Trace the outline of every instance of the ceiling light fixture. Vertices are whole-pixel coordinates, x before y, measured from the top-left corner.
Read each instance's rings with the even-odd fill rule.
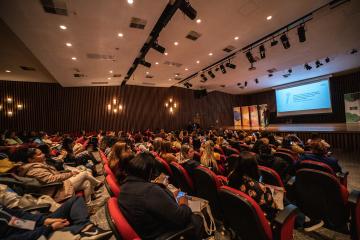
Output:
[[[325,62],[328,63],[330,62],[330,58],[328,56],[326,59],[325,57]]]
[[[211,56],[214,54],[210,52],[208,55]]]
[[[250,50],[247,52],[246,51],[246,56],[248,60],[251,64],[255,62],[256,62],[256,61],[252,54]]]
[[[237,36],[233,38],[235,39],[233,40],[238,40],[240,38]]]
[[[237,68],[236,67],[236,65],[229,62],[227,64],[226,62],[226,67],[233,69]]]
[[[78,59],[75,57],[70,58],[75,61],[76,60]]]
[[[203,82],[206,82],[208,80],[204,73],[203,73],[199,76],[201,76],[202,80],[199,81]]]
[[[312,69],[312,65],[311,67],[308,63],[305,63],[304,68],[307,70],[311,70]]]
[[[215,77],[214,73],[210,70],[209,69],[208,73],[211,78],[215,78]]]
[[[220,67],[222,73],[225,74],[226,74],[226,70],[223,64],[221,64]]]
[[[261,59],[264,59],[266,57],[265,53],[265,49],[264,45],[260,45],[259,47],[260,55]]]
[[[316,60],[315,64],[316,66],[316,68],[318,68],[322,66],[324,64],[319,61],[321,60]]]
[[[163,54],[165,52],[165,48],[157,43],[156,41],[152,46],[152,48],[159,52]]]
[[[257,85],[259,82],[258,78],[257,78],[254,80]]]
[[[134,2],[133,0],[127,0],[128,4],[132,5]]]
[[[121,38],[124,36],[123,33],[118,33],[118,37],[122,37]]]
[[[188,68],[185,68],[185,71],[188,71]]]
[[[163,54],[166,56],[169,54],[166,52]]]
[[[156,65],[160,64],[158,63],[160,62],[155,62]]]
[[[358,50],[354,48],[354,50],[353,48],[350,52],[350,54],[355,54],[359,51]]]
[[[168,81],[171,81],[173,79],[169,78]]]
[[[269,16],[268,15],[266,19],[268,20],[271,20],[272,18],[272,16],[270,15]]]
[[[280,38],[281,41],[284,48],[285,49],[291,48],[290,47],[290,43],[288,38],[285,32]]]
[[[108,72],[112,74],[113,72],[113,70],[111,70]]]
[[[70,43],[66,43],[67,48],[68,47],[72,47],[72,44]]]
[[[279,43],[278,42],[274,37],[271,42],[271,47],[275,46]]]
[[[188,0],[184,0],[179,7],[180,10],[187,16],[192,20],[194,20],[195,19],[197,15],[197,11],[193,8]]]
[[[198,24],[202,22],[202,20],[201,19],[197,19],[196,21]]]
[[[109,80],[111,80],[111,77],[106,78]]]
[[[8,70],[5,70],[6,73],[10,73],[12,71]]]
[[[149,72],[147,70],[146,75],[149,75]]]
[[[247,88],[248,83],[246,80],[244,83],[245,88],[246,86]]]
[[[198,64],[201,62],[198,60],[195,62]]]
[[[179,43],[178,42],[174,42],[174,45],[177,46],[178,46]]]
[[[300,25],[297,30],[298,34],[299,42],[305,42],[306,40],[305,27],[304,25]]]
[[[64,25],[60,25],[60,27],[59,25],[60,29],[65,30],[68,28]]]

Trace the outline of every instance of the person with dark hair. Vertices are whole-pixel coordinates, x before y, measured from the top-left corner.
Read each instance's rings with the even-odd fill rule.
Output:
[[[75,235],[77,235],[83,239],[100,239],[111,234],[111,231],[106,231],[94,225],[89,219],[89,214],[83,198],[74,196],[65,202],[53,213],[46,215],[26,212],[20,209],[10,209],[0,204],[0,220],[0,238],[10,240],[19,240],[17,239],[27,240],[40,239],[42,236],[46,238],[50,237],[56,231],[68,231]],[[13,218],[17,218],[20,220],[27,220],[27,229],[23,225],[11,223]],[[30,228],[33,223],[33,227],[31,230]]]
[[[194,150],[187,144],[183,144],[181,147],[180,151],[177,156],[179,164],[181,164],[189,174],[191,176],[193,175],[194,169],[200,165],[201,164],[197,161],[193,160],[194,152]]]
[[[44,189],[43,194],[52,196],[55,192],[55,201],[61,201],[73,196],[75,192],[80,191],[84,191],[84,197],[88,205],[91,200],[91,196],[96,188],[102,186],[101,182],[95,178],[87,171],[77,172],[79,171],[61,172],[57,171],[53,166],[48,165],[45,161],[45,157],[41,150],[37,148],[29,148],[27,151],[27,163],[21,166],[19,170],[19,175],[25,177],[30,177],[34,178],[43,183],[48,183],[63,182],[63,186],[59,189],[55,188]]]
[[[194,151],[200,152],[201,145],[201,141],[199,137],[195,137],[194,139],[193,137],[193,141],[192,143]]]
[[[166,140],[162,141],[161,146],[160,157],[162,158],[169,163],[173,161],[177,162],[177,159],[174,154],[171,153],[171,142],[169,141],[164,141]]]
[[[10,146],[23,144],[23,141],[19,138],[17,136],[15,131],[9,131],[5,133],[5,140],[4,138],[5,145],[6,145]]]
[[[162,239],[190,225],[194,226],[195,230],[192,235],[188,239],[200,239],[202,223],[202,219],[198,216],[193,214],[191,210],[188,206],[187,196],[182,196],[176,199],[174,195],[163,185],[151,182],[155,177],[157,172],[156,165],[156,161],[153,155],[147,152],[142,152],[128,162],[126,169],[127,177],[121,186],[121,190],[118,199],[119,207],[127,220],[141,238],[142,239]]]
[[[113,146],[108,158],[109,160],[109,166],[112,171],[116,176],[119,183],[121,183],[124,179],[126,175],[125,172],[125,167],[130,159],[134,157],[131,150],[127,144],[123,142],[117,141]]]

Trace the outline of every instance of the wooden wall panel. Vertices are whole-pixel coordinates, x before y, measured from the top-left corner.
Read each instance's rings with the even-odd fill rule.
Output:
[[[192,90],[174,87],[170,88],[159,88],[132,86],[121,87],[98,87],[64,88],[57,84],[0,81],[0,98],[3,99],[7,96],[20,99],[25,105],[25,109],[16,113],[10,118],[4,116],[4,112],[0,112],[0,129],[30,130],[31,129],[51,131],[76,131],[82,129],[89,130],[104,129],[113,130],[157,128],[176,129],[184,127],[198,113],[201,118],[201,126],[208,127],[213,125],[224,126],[233,124],[233,116],[232,107],[240,105],[238,96],[217,92],[210,93],[205,98],[195,99]],[[115,97],[119,98],[125,108],[121,114],[109,114],[106,109],[107,104]],[[164,106],[165,101],[171,97],[178,102],[179,107],[174,115],[170,115]]]

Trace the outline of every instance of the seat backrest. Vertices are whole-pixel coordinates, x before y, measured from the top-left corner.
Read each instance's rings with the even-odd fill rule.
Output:
[[[227,147],[223,148],[225,155],[225,156],[229,156],[233,154],[238,154],[241,152],[235,148],[234,148],[230,146],[225,146]]]
[[[348,191],[339,181],[336,177],[331,174],[317,170],[304,168],[297,171],[296,174],[295,188],[296,200],[298,206],[304,214],[308,216],[312,219],[322,219],[329,228],[334,230],[346,228],[346,224],[349,218],[349,211],[347,207]]]
[[[106,180],[105,185],[109,192],[111,196],[113,196],[118,197],[118,196],[120,192],[120,187],[116,179],[111,175],[107,175],[105,179]]]
[[[112,175],[116,180],[116,177],[112,170],[111,169],[108,164],[104,164],[103,168],[104,166],[104,171],[106,175]]]
[[[181,189],[181,191],[188,193],[190,195],[194,193],[194,185],[192,180],[188,173],[179,163],[173,162],[171,163],[170,164],[170,168],[172,169],[173,175],[173,179],[175,186]]]
[[[238,160],[239,162],[239,155],[237,154],[233,154],[227,157],[227,169],[229,173],[235,168],[235,164],[236,164]]]
[[[195,151],[194,150],[193,160],[200,162],[201,156],[201,154],[199,152]]]
[[[99,153],[102,160],[104,164],[108,164],[108,160],[105,154],[102,150],[99,149]]]
[[[284,185],[281,179],[281,178],[278,173],[274,170],[270,168],[263,166],[259,166],[259,169],[262,177],[262,181],[263,183],[271,185],[280,187],[284,187]]]
[[[221,183],[215,174],[211,170],[207,168],[202,166],[198,166],[194,171],[192,178],[194,183],[195,191],[195,196],[208,200],[213,214],[216,219],[222,220],[223,216],[221,208],[219,201],[217,189],[221,186]]]
[[[221,155],[225,155],[223,149],[222,148],[218,146],[214,146],[214,152],[219,153]]]
[[[141,239],[127,221],[121,211],[118,205],[117,198],[113,197],[111,198],[110,198],[106,206],[106,217],[112,231],[113,232],[117,239],[126,240],[139,240]]]
[[[295,163],[297,160],[292,154],[284,152],[275,152],[274,156],[277,157],[278,157],[284,160],[289,164],[291,165],[295,164]]]
[[[173,173],[169,165],[165,160],[160,157],[155,157],[155,158],[157,161],[157,165],[158,169],[160,172],[160,173],[162,172],[167,175],[171,177],[173,176]]]
[[[227,186],[222,186],[219,190],[219,197],[224,213],[224,220],[226,225],[229,225],[230,228],[235,231],[239,239],[254,240],[271,240],[273,235],[271,230],[270,225],[259,205],[250,197],[244,193],[240,191]]]
[[[333,175],[335,175],[334,171],[333,170],[330,166],[325,163],[320,162],[311,160],[302,160],[300,164],[300,168],[304,168],[313,169],[329,173]]]

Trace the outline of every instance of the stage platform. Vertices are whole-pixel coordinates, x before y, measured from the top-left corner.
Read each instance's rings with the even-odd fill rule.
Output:
[[[281,132],[343,132],[350,133],[354,132],[356,133],[360,133],[360,123],[347,124],[345,123],[316,123],[314,124],[271,124],[266,127],[251,127],[233,126],[229,128],[232,129],[248,131],[260,131]]]
[[[324,139],[332,145],[332,147],[339,149],[360,152],[360,124],[332,123],[314,123],[312,124],[271,124],[266,127],[246,127],[236,126],[226,127],[229,129],[249,131],[251,132],[258,131],[267,131],[276,133],[278,135],[285,136],[288,134],[295,134],[305,141],[310,138],[312,132],[317,132]],[[360,162],[360,155],[359,160]]]

